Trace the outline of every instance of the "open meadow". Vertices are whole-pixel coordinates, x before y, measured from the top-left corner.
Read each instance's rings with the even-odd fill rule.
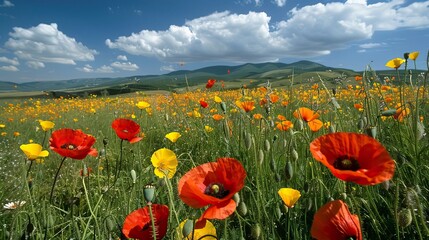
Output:
[[[211,79],[203,86],[191,91],[150,94],[143,91],[124,95],[69,98],[28,98],[0,99],[0,156],[1,192],[0,239],[287,239],[429,239],[429,141],[426,131],[429,115],[427,83],[428,73],[414,75],[406,70],[406,64],[401,60],[391,61],[398,74],[381,78],[370,67],[350,81],[327,85],[322,77],[308,84],[294,85],[292,80],[288,85],[277,88],[267,82],[254,88],[244,86],[234,90],[228,89],[228,82]],[[410,67],[417,58],[412,55],[407,61]]]

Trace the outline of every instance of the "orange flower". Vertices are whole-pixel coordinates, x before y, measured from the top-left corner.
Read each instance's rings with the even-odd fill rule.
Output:
[[[316,132],[323,126],[323,122],[321,120],[317,119],[320,116],[318,115],[320,114],[316,113],[310,109],[303,107],[301,107],[293,113],[293,116],[298,119],[302,119],[303,121],[307,122],[309,127],[310,127],[311,131]]]
[[[356,81],[361,81],[363,79],[362,76],[356,75],[355,78]]]
[[[147,205],[146,207],[138,209],[130,213],[126,218],[123,225],[122,232],[126,238],[130,238],[142,240],[147,239],[153,239],[153,232],[149,209]],[[156,234],[157,232],[156,239],[161,240],[166,235],[169,215],[169,210],[167,206],[163,205],[155,204],[151,204],[152,211],[155,222]]]
[[[206,85],[206,88],[209,89],[213,87],[213,86],[216,82],[216,80],[214,79],[209,79]]]
[[[293,115],[295,118],[304,120],[305,122],[309,122],[313,120],[318,118],[320,114],[316,113],[310,109],[305,107],[301,107],[293,113]]]
[[[254,114],[253,117],[254,119],[259,120],[263,118],[262,114],[256,113],[258,114]]]
[[[207,219],[224,219],[231,215],[236,210],[236,203],[232,198],[234,194],[241,190],[244,186],[244,181],[246,176],[246,172],[243,166],[238,160],[231,158],[218,158],[216,162],[211,162],[203,164],[192,169],[181,178],[178,185],[179,196],[184,203],[194,208],[201,208],[210,205],[204,212],[200,218],[200,220]]]
[[[245,112],[249,112],[255,109],[254,102],[255,101],[247,101],[243,102],[237,102],[238,107],[239,107],[245,111]]]
[[[278,120],[283,121],[287,120],[285,116],[279,114],[277,117]]]
[[[355,103],[354,106],[354,108],[360,111],[363,111],[363,105],[359,103]]]
[[[212,116],[214,120],[219,121],[223,119],[224,117],[222,115],[218,114],[215,114]]]
[[[399,104],[397,104],[396,108],[397,106],[396,112],[393,117],[399,121],[399,122],[403,122],[404,118],[410,115],[410,111],[411,112],[409,108],[405,107],[403,107]]]
[[[314,140],[310,145],[310,150],[314,158],[328,168],[334,176],[342,180],[347,181],[354,182],[361,185],[374,185],[383,182],[392,178],[394,174],[395,166],[394,161],[382,144],[373,138],[363,134],[339,132],[340,133],[333,133],[322,136]]]
[[[352,215],[349,210],[347,205],[343,201],[339,200],[335,200],[327,203],[318,210],[314,216],[313,222],[311,228],[311,236],[315,239],[321,240],[326,239],[326,240],[335,239],[351,239],[362,240],[362,236],[360,224],[359,219],[357,215]]]
[[[290,121],[284,120],[286,121],[278,122],[277,121],[277,126],[276,124],[277,129],[284,131],[286,131],[293,127],[293,123]]]
[[[271,94],[270,97],[270,99],[271,103],[275,103],[279,101],[279,96],[275,94]]]

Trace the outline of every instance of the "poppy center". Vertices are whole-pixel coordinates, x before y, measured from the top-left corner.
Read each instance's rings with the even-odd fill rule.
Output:
[[[64,144],[60,147],[63,149],[71,150],[75,150],[77,147],[77,146],[73,144],[69,144],[68,143]]]
[[[204,194],[215,197],[219,199],[221,199],[228,195],[229,194],[229,190],[226,190],[223,185],[224,184],[218,183],[210,183],[206,188],[204,192]]]
[[[337,158],[333,164],[333,165],[336,169],[343,170],[347,170],[356,171],[360,168],[359,164],[357,160],[351,157],[347,156],[342,156],[338,158]]]
[[[128,133],[129,131],[126,129],[122,130],[124,133]]]

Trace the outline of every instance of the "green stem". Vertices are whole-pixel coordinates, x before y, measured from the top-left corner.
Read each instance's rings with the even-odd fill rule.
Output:
[[[150,203],[148,203],[150,217],[151,221],[152,229],[152,234],[153,240],[157,240],[157,232],[155,224],[155,221],[152,210],[152,204]]]
[[[50,205],[52,202],[53,193],[55,185],[56,185],[57,177],[58,179],[59,172],[64,162],[67,157],[64,157],[61,162],[59,168],[58,168],[54,178],[53,186],[52,184],[49,200]]]
[[[164,179],[166,183],[168,191],[169,197],[169,207],[172,211],[170,213],[171,216],[172,212],[174,213],[177,224],[178,227],[180,225],[180,221],[177,214],[176,209],[175,211],[174,199],[172,186],[170,180],[168,178],[168,174],[165,174]]]

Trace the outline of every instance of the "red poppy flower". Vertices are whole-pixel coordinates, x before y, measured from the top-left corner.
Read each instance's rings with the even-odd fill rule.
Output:
[[[66,128],[64,129],[60,129],[53,132],[50,139],[50,148],[59,154],[64,157],[69,157],[75,159],[80,160],[84,158],[88,155],[95,156],[98,154],[97,150],[92,147],[96,140],[93,136],[85,134],[80,130],[75,130]]]
[[[126,218],[123,225],[122,232],[127,238],[140,239],[140,240],[149,239],[153,239],[153,232],[152,225],[150,217],[149,207],[147,205],[146,207],[138,209],[130,213]],[[156,204],[152,204],[152,211],[155,222],[156,234],[157,232],[156,239],[158,240],[162,239],[166,235],[168,222],[169,210],[167,206],[163,205]]]
[[[357,215],[352,215],[349,210],[347,206],[343,201],[339,200],[335,200],[327,203],[318,210],[314,216],[313,223],[311,229],[311,233],[312,237],[318,240],[344,240],[352,238],[358,240],[362,240],[362,236],[360,224],[359,219]]]
[[[234,200],[232,200],[233,195],[244,187],[244,181],[246,176],[246,172],[243,166],[238,160],[231,158],[220,158],[215,162],[206,163],[192,169],[181,178],[178,185],[179,196],[184,203],[194,208],[201,208],[205,206],[210,205],[199,219],[224,219],[231,215],[236,210],[236,204]]]
[[[140,126],[135,122],[131,120],[127,119],[118,118],[113,121],[112,126],[112,127],[115,131],[117,135],[120,139],[129,141],[131,143],[135,143],[143,139],[137,135],[140,133]]]
[[[382,144],[373,138],[363,134],[341,132],[324,135],[314,140],[310,145],[310,150],[314,158],[326,166],[332,173],[336,177],[342,180],[354,182],[361,185],[373,185],[383,182],[392,178],[394,174],[395,164],[387,151]]]
[[[214,79],[209,79],[206,85],[206,88],[209,89],[213,87],[213,86],[216,82],[216,80]]]
[[[199,102],[201,107],[203,108],[207,108],[208,107],[208,103],[203,100],[200,100]]]

